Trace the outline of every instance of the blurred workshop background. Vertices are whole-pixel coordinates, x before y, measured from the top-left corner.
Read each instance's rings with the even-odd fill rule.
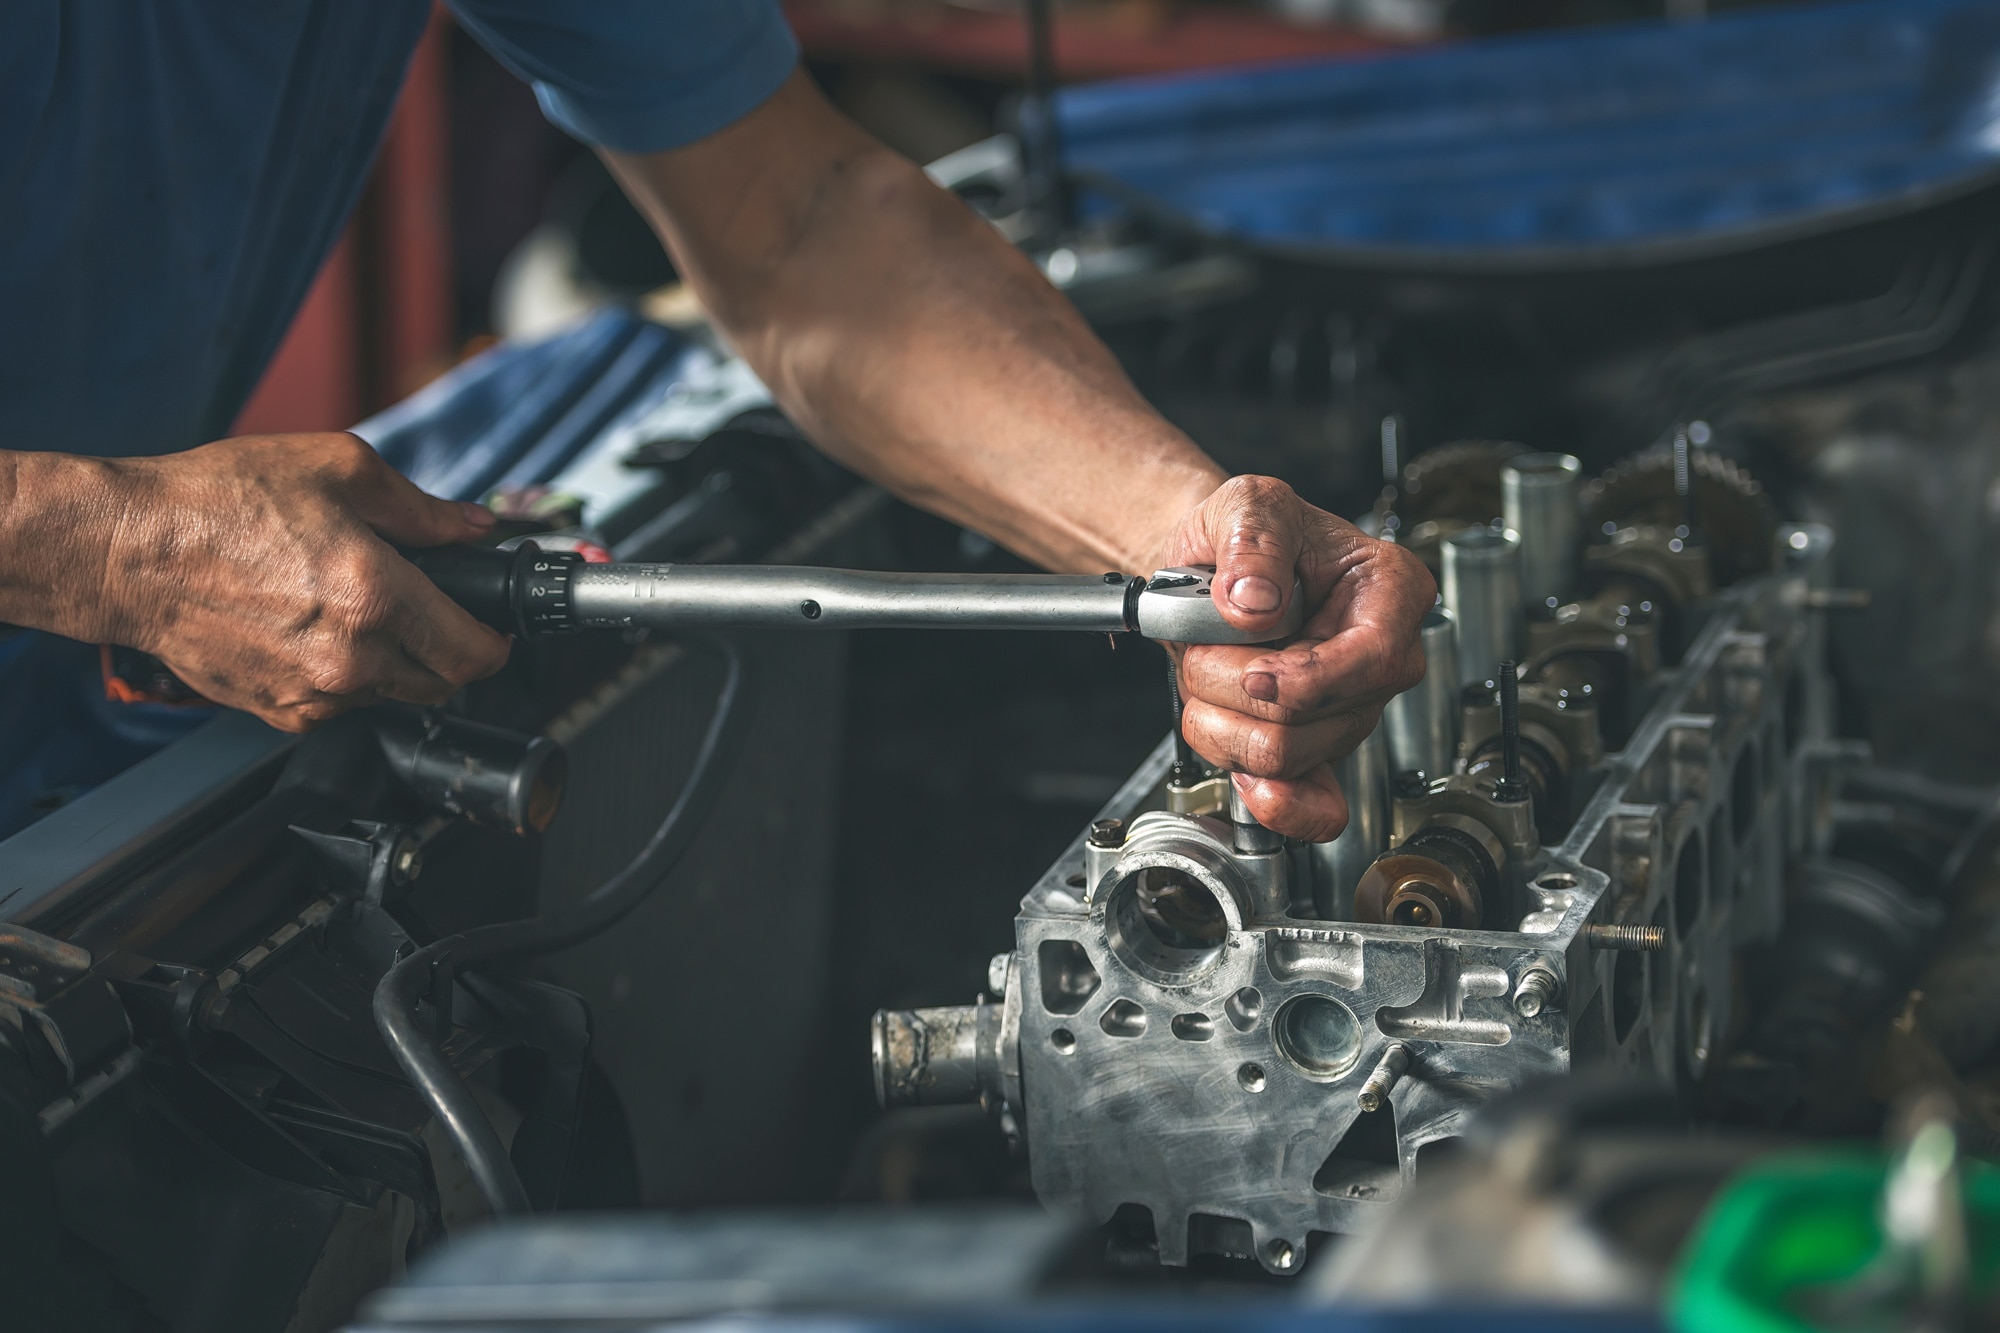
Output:
[[[289,338],[238,422],[238,433],[341,429],[401,399],[498,338],[547,333],[606,303],[632,303],[669,319],[686,314],[669,259],[594,155],[543,119],[530,89],[455,25],[440,6],[417,54],[365,198],[299,314]],[[1354,59],[1482,35],[1662,17],[1690,21],[1769,0],[1063,0],[1054,6],[1055,63],[1064,84],[1297,59]],[[785,8],[811,71],[840,108],[888,144],[919,162],[929,162],[1011,126],[1025,81],[1027,36],[1020,6],[1008,0],[792,0]]]

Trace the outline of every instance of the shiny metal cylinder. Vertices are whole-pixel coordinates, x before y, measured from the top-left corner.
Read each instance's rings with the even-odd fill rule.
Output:
[[[993,1002],[973,1005],[877,1012],[872,1022],[871,1043],[877,1101],[884,1108],[976,1102],[990,1090],[997,1064],[1001,1006]]]
[[[1385,726],[1378,726],[1360,745],[1336,766],[1336,777],[1348,802],[1349,825],[1335,841],[1312,845],[1314,910],[1321,919],[1351,919],[1352,889],[1371,863],[1390,847],[1390,758]]]
[[[1525,632],[1519,562],[1519,541],[1510,533],[1479,525],[1450,535],[1442,542],[1443,601],[1457,621],[1458,683],[1471,684],[1494,678],[1500,661],[1520,659]]]
[[[1457,754],[1457,729],[1460,715],[1456,623],[1451,613],[1441,606],[1432,608],[1421,625],[1420,636],[1426,659],[1426,676],[1416,686],[1391,700],[1384,710],[1381,732],[1385,738],[1391,775],[1418,769],[1433,779],[1452,772]]]
[[[1580,461],[1572,455],[1553,453],[1534,453],[1515,457],[1504,464],[1501,473],[1504,523],[1520,542],[1520,581],[1525,606],[1532,607],[1563,605],[1576,599],[1581,559]]]
[[[584,627],[857,629],[868,628],[926,628],[1126,631],[1126,583],[1108,583],[1099,577],[1051,575],[941,575],[796,567],[619,564],[577,567],[572,577],[571,598],[575,622]]]
[[[1237,852],[1248,855],[1268,855],[1283,851],[1284,836],[1263,826],[1249,810],[1233,782],[1228,786],[1228,812],[1233,831],[1233,845]]]

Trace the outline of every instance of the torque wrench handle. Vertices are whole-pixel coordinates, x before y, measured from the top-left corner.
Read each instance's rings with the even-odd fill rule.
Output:
[[[455,601],[496,630],[532,638],[584,629],[773,628],[819,629],[916,628],[1067,630],[1139,634],[1155,640],[1192,644],[1247,644],[1288,638],[1303,620],[1302,592],[1296,584],[1283,623],[1267,635],[1254,636],[1231,625],[1215,607],[1211,567],[1180,567],[1158,571],[1149,579],[1112,574],[1102,576],[935,574],[825,569],[818,567],[584,563],[575,553],[540,550],[526,541],[512,550],[459,546],[404,553]]]

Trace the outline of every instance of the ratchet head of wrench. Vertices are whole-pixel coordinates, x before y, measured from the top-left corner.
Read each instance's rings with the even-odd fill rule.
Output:
[[[1266,632],[1243,631],[1224,618],[1216,604],[1212,584],[1216,571],[1214,566],[1184,566],[1158,570],[1140,587],[1133,605],[1137,632],[1151,640],[1189,644],[1253,644],[1280,641],[1296,633],[1305,618],[1303,590],[1296,578],[1280,624]]]

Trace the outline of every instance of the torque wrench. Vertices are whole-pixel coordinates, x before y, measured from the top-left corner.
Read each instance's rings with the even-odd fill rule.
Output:
[[[805,630],[891,628],[1067,630],[1138,634],[1153,640],[1191,644],[1247,644],[1279,640],[1296,632],[1303,618],[1303,598],[1296,581],[1282,623],[1267,633],[1246,632],[1229,623],[1216,608],[1212,566],[1166,568],[1151,575],[935,574],[827,569],[817,567],[631,563],[590,564],[572,552],[545,551],[526,541],[516,548],[450,547],[404,553],[451,597],[482,622],[528,639],[588,629],[791,628]]]

